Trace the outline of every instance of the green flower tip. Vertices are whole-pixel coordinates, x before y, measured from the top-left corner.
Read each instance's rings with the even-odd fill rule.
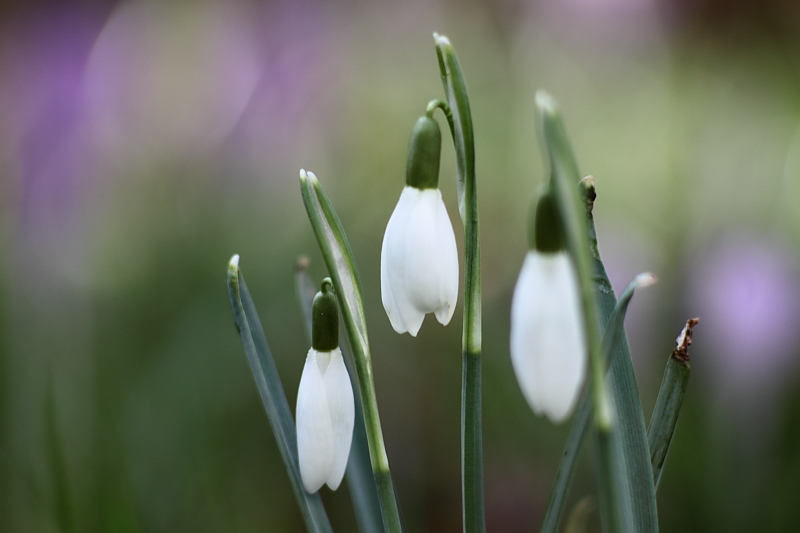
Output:
[[[565,250],[565,243],[559,215],[556,204],[552,195],[548,189],[539,194],[538,198],[534,201],[535,211],[533,211],[531,219],[533,223],[529,233],[529,244],[531,248],[544,253],[555,253]]]
[[[321,284],[321,290],[316,295],[313,301],[312,308],[312,348],[320,352],[329,352],[335,349],[339,346],[338,339],[338,332],[339,328],[338,319],[338,305],[331,278],[325,278]]]
[[[441,145],[441,131],[436,120],[427,115],[419,118],[412,131],[409,143],[406,171],[406,185],[420,189],[438,189]]]

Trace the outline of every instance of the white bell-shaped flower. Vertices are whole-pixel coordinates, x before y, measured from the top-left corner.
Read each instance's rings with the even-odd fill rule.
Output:
[[[315,297],[312,309],[312,346],[307,355],[298,391],[296,410],[296,425],[299,467],[304,487],[310,493],[314,493],[325,484],[334,490],[339,486],[343,477],[349,455],[354,424],[354,397],[351,382],[338,343],[338,309],[335,297],[332,292],[332,281],[327,277],[322,284],[322,290]]]
[[[314,493],[326,483],[333,490],[337,489],[343,478],[350,450],[354,423],[354,397],[351,383],[339,347],[329,352],[319,352],[311,348],[307,356],[298,391],[296,414],[299,465],[304,487],[310,493]]]
[[[543,195],[537,206],[534,249],[527,253],[513,294],[511,314],[510,350],[514,371],[524,396],[535,413],[544,414],[553,422],[563,421],[573,410],[587,373],[587,347],[578,280],[575,268],[561,241],[558,219],[549,196]]]
[[[560,422],[572,412],[586,375],[587,359],[585,338],[576,273],[566,252],[548,253],[528,251],[514,291],[511,313],[511,357],[514,370],[522,392],[535,413],[544,414],[554,422]]]
[[[426,313],[434,313],[440,324],[447,325],[454,313],[458,292],[459,267],[455,236],[438,187],[438,181],[441,134],[437,122],[427,115],[419,119],[411,135],[406,172],[406,186],[395,209],[388,222],[381,250],[381,283],[382,301],[393,328],[399,333],[407,332],[416,337]]]
[[[454,233],[439,189],[422,189],[406,186],[387,225],[381,252],[381,288],[383,305],[394,329],[399,333],[409,332],[413,336],[417,335],[426,313],[433,312],[440,323],[446,326],[452,318],[457,300],[459,274],[458,257]]]

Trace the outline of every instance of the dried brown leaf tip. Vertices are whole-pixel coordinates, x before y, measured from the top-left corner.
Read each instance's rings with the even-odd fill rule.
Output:
[[[583,178],[579,183],[580,184],[587,214],[591,214],[596,196],[595,179],[590,175]]]
[[[687,322],[681,333],[676,340],[677,345],[675,350],[673,351],[672,356],[675,359],[682,362],[688,362],[690,358],[688,353],[688,349],[692,342],[692,328],[699,322],[699,318],[690,318]]]

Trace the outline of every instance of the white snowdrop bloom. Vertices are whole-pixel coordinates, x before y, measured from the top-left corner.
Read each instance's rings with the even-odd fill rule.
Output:
[[[586,376],[587,366],[587,350],[577,276],[573,265],[566,251],[549,253],[532,250],[527,253],[514,291],[512,303],[510,343],[512,364],[522,392],[535,413],[544,414],[553,422],[561,421],[571,414]]]
[[[536,414],[544,414],[553,422],[563,421],[573,410],[586,376],[588,353],[577,272],[565,248],[561,219],[553,196],[546,188],[535,201],[535,215],[529,236],[530,249],[526,256],[513,294],[511,314],[510,348],[513,367],[520,387],[528,403]]]
[[[441,132],[437,122],[430,115],[434,110],[429,108],[428,113],[417,121],[410,137],[406,169],[406,185],[388,222],[381,250],[381,283],[382,301],[393,328],[399,333],[408,332],[416,337],[426,313],[433,313],[441,324],[446,325],[450,322],[456,306],[458,287],[458,258],[454,233],[438,187],[441,140]]]
[[[440,193],[438,188],[418,188],[407,185],[403,190],[398,203],[387,225],[381,252],[381,289],[383,305],[394,329],[399,333],[409,332],[413,336],[417,335],[426,313],[434,313],[440,324],[447,325],[453,316],[458,293],[459,267],[455,236]]]
[[[308,352],[298,391],[296,411],[296,421],[300,472],[305,489],[310,493],[314,493],[326,483],[333,490],[337,489],[343,478],[350,450],[354,423],[354,396],[350,380],[339,347],[329,352],[319,352],[312,348]]]
[[[304,487],[310,493],[316,492],[325,484],[335,491],[343,477],[349,455],[354,424],[354,397],[350,379],[338,343],[338,306],[330,277],[322,281],[322,290],[315,296],[312,308],[312,346],[307,355],[298,390],[296,409],[296,426],[299,467]]]

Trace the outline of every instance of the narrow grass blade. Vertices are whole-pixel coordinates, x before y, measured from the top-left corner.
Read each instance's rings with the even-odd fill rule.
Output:
[[[599,256],[591,257],[597,251],[595,243],[590,243],[590,235],[594,233],[593,228],[587,229],[581,202],[575,186],[579,182],[580,174],[557,106],[552,97],[540,90],[536,95],[538,118],[537,124],[551,175],[551,186],[559,205],[569,249],[575,261],[580,281],[590,359],[590,388],[593,398],[595,426],[599,433],[608,434],[597,439],[598,463],[598,476],[615,475],[615,480],[598,479],[602,488],[614,487],[614,494],[601,494],[600,507],[604,523],[609,513],[616,513],[620,518],[619,528],[644,533],[658,532],[656,503],[643,417],[626,340],[623,334],[618,350],[625,351],[613,360],[607,385],[602,361],[598,326],[606,323],[616,303],[614,295]]]
[[[456,150],[458,203],[465,236],[464,283],[465,298],[464,303],[462,345],[461,443],[462,471],[462,508],[464,533],[482,533],[485,529],[482,458],[481,359],[482,355],[480,254],[473,126],[465,80],[451,43],[447,37],[434,34],[437,55],[449,113],[445,110]]]
[[[301,192],[306,210],[327,268],[335,286],[342,316],[352,352],[352,359],[355,364],[373,475],[378,494],[384,527],[387,533],[401,532],[401,524],[381,428],[375,391],[360,279],[348,240],[333,207],[313,172],[300,171]]]
[[[360,396],[357,395],[352,445],[346,469],[346,477],[357,523],[361,533],[383,533],[383,527],[379,502],[375,484],[372,474],[369,456],[369,451]],[[295,282],[298,304],[304,317],[304,323],[309,344],[311,343],[312,318],[311,313],[313,300],[316,292],[314,284],[308,276],[308,259],[302,256],[295,265]],[[354,389],[358,387],[351,362],[352,354],[347,343],[342,343],[341,348]]]
[[[228,264],[227,283],[230,303],[237,329],[240,335],[249,364],[287,471],[304,520],[310,533],[333,533],[320,497],[319,493],[309,494],[304,489],[299,470],[295,424],[273,359],[254,305],[248,291],[239,266],[239,255],[234,255]]]
[[[654,488],[652,484],[652,471],[643,416],[627,337],[623,331],[611,357],[608,374],[609,388],[614,391],[614,399],[619,429],[619,439],[615,446],[624,453],[626,474],[634,519],[634,527],[637,532],[658,532],[658,522]],[[585,210],[589,232],[590,253],[597,305],[600,323],[607,323],[616,305],[616,298],[601,258],[599,251],[592,210],[596,195],[594,178],[588,177],[580,181],[584,191]]]
[[[653,473],[654,487],[658,487],[666,458],[677,423],[690,373],[688,348],[692,341],[692,329],[700,320],[696,318],[689,319],[676,341],[676,348],[669,357],[664,375],[648,429],[648,440]]]
[[[540,529],[541,533],[555,533],[558,529],[559,523],[566,501],[581,445],[588,429],[592,408],[590,396],[585,389],[578,404],[576,412],[559,465]],[[655,281],[655,277],[647,272],[636,276],[628,285],[621,295],[609,319],[603,335],[602,350],[606,368],[610,365],[615,355],[619,353],[618,346],[624,335],[624,318],[629,304],[636,290],[652,285]]]

